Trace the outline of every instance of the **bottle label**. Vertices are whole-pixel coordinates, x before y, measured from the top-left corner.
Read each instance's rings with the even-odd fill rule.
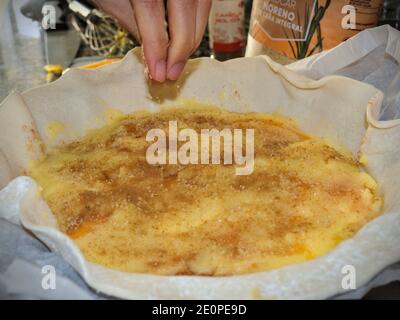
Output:
[[[383,0],[266,0],[254,0],[250,28],[250,35],[265,47],[285,55],[291,58],[300,59],[333,47],[353,36],[364,29],[376,26],[377,24]]]
[[[211,48],[215,51],[222,52],[234,52],[240,50],[244,45],[244,0],[214,0],[212,4],[209,23],[210,43]]]

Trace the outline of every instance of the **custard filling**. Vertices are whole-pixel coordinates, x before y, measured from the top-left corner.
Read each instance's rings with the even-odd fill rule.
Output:
[[[89,261],[120,271],[170,275],[198,275],[223,276],[265,271],[315,258],[328,252],[342,241],[351,237],[365,224],[380,214],[383,201],[374,179],[362,170],[362,166],[346,151],[322,139],[304,133],[289,119],[274,115],[251,113],[241,114],[206,107],[202,108],[168,108],[155,113],[140,112],[118,118],[105,127],[91,131],[80,140],[56,147],[44,159],[32,166],[29,173],[41,187],[41,194],[55,215],[60,229],[72,238]],[[176,164],[154,165],[146,162],[146,151],[150,144],[146,139],[147,131],[159,127],[167,132],[170,119],[177,121],[179,129],[191,128],[198,132],[202,129],[254,129],[254,171],[249,175],[235,175],[236,164]]]

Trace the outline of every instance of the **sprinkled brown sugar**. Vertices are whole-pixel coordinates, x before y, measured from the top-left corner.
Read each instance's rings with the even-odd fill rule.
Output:
[[[265,270],[305,260],[324,253],[336,245],[338,238],[347,238],[380,212],[381,199],[377,196],[376,185],[360,171],[355,161],[321,140],[302,133],[292,123],[280,118],[265,115],[231,113],[215,109],[182,109],[166,109],[157,113],[140,113],[129,116],[105,128],[93,132],[81,140],[59,147],[31,171],[31,175],[42,185],[44,197],[54,213],[61,229],[75,239],[87,258],[91,261],[124,271],[169,274],[225,275]],[[148,130],[155,128],[167,129],[170,119],[176,120],[179,128],[192,128],[198,132],[202,129],[251,128],[255,130],[255,170],[250,176],[235,176],[235,165],[149,165],[144,157],[149,143],[144,140]],[[370,197],[365,197],[365,189],[370,190]]]

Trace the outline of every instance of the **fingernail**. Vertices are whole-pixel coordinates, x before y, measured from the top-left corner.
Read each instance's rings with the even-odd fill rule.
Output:
[[[179,62],[175,64],[168,70],[168,74],[167,77],[169,80],[177,80],[183,69],[185,64],[183,62]]]
[[[156,63],[155,74],[153,78],[156,81],[160,82],[164,82],[166,78],[166,61],[164,60],[160,60]]]

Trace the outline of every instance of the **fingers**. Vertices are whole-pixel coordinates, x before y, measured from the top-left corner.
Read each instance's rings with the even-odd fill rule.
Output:
[[[208,20],[212,2],[212,0],[197,0],[198,4],[197,3],[196,20],[196,26],[195,45],[195,49],[193,50],[196,50],[200,44],[203,38],[206,27],[208,23]]]
[[[168,0],[168,14],[170,41],[170,46],[168,50],[167,73],[167,78],[170,80],[177,80],[182,71],[187,60],[201,42],[207,22],[211,4],[211,0]]]
[[[104,11],[117,18],[121,24],[140,41],[141,40],[143,46],[144,54],[151,78],[159,82],[163,82],[167,79],[172,80],[177,80],[183,69],[187,60],[201,42],[207,22],[212,0],[167,0],[168,9],[169,35],[166,28],[164,0],[118,0],[117,4],[115,0],[90,0]]]
[[[195,46],[196,20],[196,12],[197,0],[170,0],[167,2],[168,8],[168,16],[170,40],[170,46],[168,51],[167,74],[167,78],[171,80],[176,80],[179,76],[188,58],[193,51]]]
[[[121,26],[125,29],[131,34],[140,42],[140,36],[136,22],[134,17],[133,10],[131,4],[129,0],[118,0],[118,5],[115,4],[115,0],[90,0],[96,7],[117,19]]]
[[[165,13],[164,4],[163,0],[130,0],[133,7],[136,20],[141,37],[145,57],[149,70],[151,78],[159,82],[164,82],[166,79],[167,61],[168,45],[169,40],[166,28]]]

